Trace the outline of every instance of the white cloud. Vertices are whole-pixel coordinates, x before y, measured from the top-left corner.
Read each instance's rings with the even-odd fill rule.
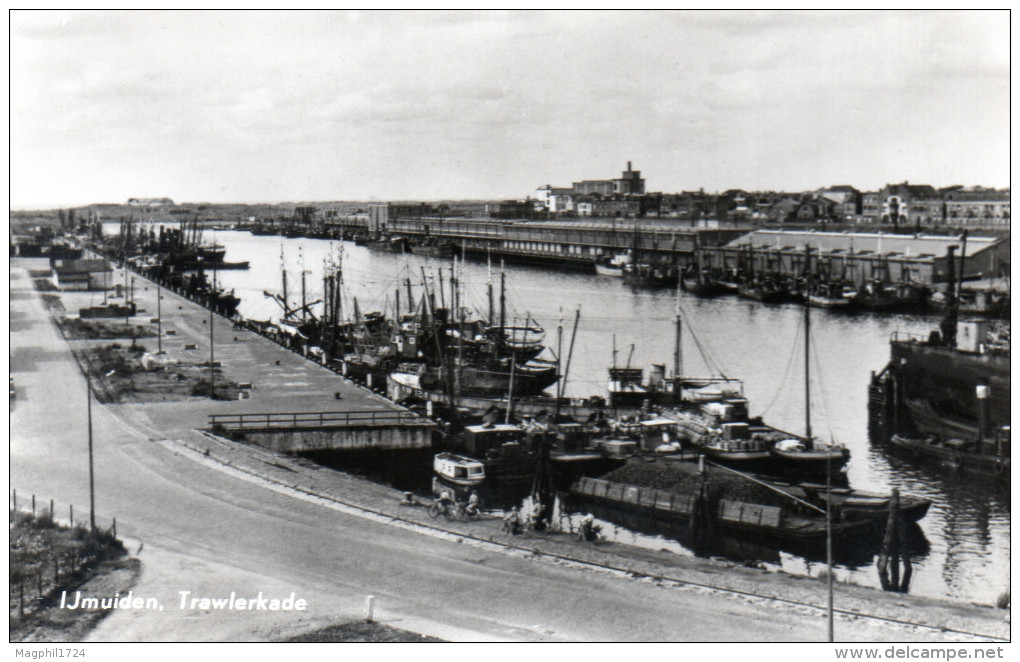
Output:
[[[909,175],[920,182],[1008,184],[1009,25],[1000,13],[990,12],[183,12],[14,12],[11,22],[12,202],[65,204],[125,198],[162,188],[183,199],[227,200],[521,196],[543,183],[567,184],[575,179],[612,176],[632,159],[656,190],[748,188],[810,188],[833,180],[870,188]],[[61,188],[53,188],[55,172],[63,176]]]

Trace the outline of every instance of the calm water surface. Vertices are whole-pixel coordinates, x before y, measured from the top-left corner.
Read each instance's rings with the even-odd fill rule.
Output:
[[[889,357],[888,337],[896,330],[924,334],[938,322],[933,317],[832,313],[815,309],[811,314],[812,344],[812,430],[819,438],[836,440],[852,449],[848,476],[852,487],[888,492],[892,488],[933,499],[933,506],[919,525],[928,544],[913,557],[914,573],[910,593],[990,604],[1009,586],[1010,534],[1009,489],[988,488],[980,479],[958,479],[907,463],[869,444],[867,436],[867,388],[871,372],[883,369]],[[647,368],[651,363],[663,363],[672,371],[677,303],[675,292],[633,289],[616,278],[507,265],[507,311],[522,320],[527,313],[547,330],[547,345],[556,348],[561,319],[563,352],[566,356],[576,308],[581,310],[566,391],[571,396],[603,395],[615,337],[618,363]],[[796,305],[768,305],[727,297],[706,301],[684,294],[679,298],[683,325],[683,370],[685,374],[723,373],[743,380],[752,415],[763,415],[769,424],[798,433],[804,430],[803,308]],[[262,293],[282,291],[281,264],[285,262],[292,307],[301,301],[301,271],[305,271],[307,301],[321,298],[324,259],[342,251],[347,297],[357,298],[361,311],[392,310],[397,288],[406,310],[405,278],[410,277],[416,297],[421,295],[422,268],[435,285],[441,268],[444,285],[448,283],[451,260],[374,252],[349,242],[253,236],[245,232],[215,232],[215,241],[227,246],[227,261],[250,260],[251,270],[219,272],[218,282],[241,296],[240,314],[253,319],[279,318],[280,307]],[[491,274],[485,262],[469,261],[461,266],[465,305],[486,316],[488,309],[486,286]],[[766,565],[797,573],[816,574],[823,564],[784,551],[760,558]],[[837,579],[879,586],[872,557],[837,565]],[[675,541],[618,531],[620,538],[690,554]],[[498,262],[490,270],[498,298]]]

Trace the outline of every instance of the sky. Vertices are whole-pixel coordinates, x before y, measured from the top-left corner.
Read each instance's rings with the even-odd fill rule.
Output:
[[[846,184],[870,191],[892,182],[1009,187],[1010,17],[1008,11],[902,12],[447,11],[221,12],[186,11],[10,12],[10,203],[13,208],[67,206],[165,196],[180,202],[261,202],[359,200],[521,199],[543,186],[617,177],[630,160],[650,191],[803,190]]]

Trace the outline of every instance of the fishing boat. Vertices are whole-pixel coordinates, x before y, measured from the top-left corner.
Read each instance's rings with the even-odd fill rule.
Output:
[[[811,427],[810,368],[810,305],[805,305],[804,310],[804,364],[805,428],[804,437],[787,439],[776,442],[769,450],[777,471],[797,475],[817,474],[830,476],[840,473],[850,459],[850,450],[840,445],[823,443],[813,438]]]
[[[1009,428],[1005,427],[997,431],[993,439],[969,440],[957,437],[944,439],[934,434],[911,434],[901,433],[893,435],[890,439],[891,445],[916,458],[929,460],[954,472],[964,472],[990,476],[1009,482],[1011,474],[1011,459],[1009,453],[1010,433]]]
[[[483,463],[466,456],[448,452],[435,454],[433,466],[434,474],[440,482],[460,489],[476,487],[485,480],[485,471]]]
[[[823,282],[817,283],[809,284],[804,292],[804,298],[807,306],[829,309],[849,310],[853,302],[853,298],[845,297],[842,284]]]
[[[606,399],[597,395],[586,398],[574,398],[558,397],[542,394],[530,396],[517,396],[509,400],[505,394],[494,396],[481,396],[462,393],[451,397],[450,391],[443,389],[423,389],[417,374],[409,371],[393,370],[388,375],[387,395],[390,399],[410,405],[423,405],[427,408],[449,408],[454,406],[467,415],[478,416],[496,409],[505,420],[509,412],[509,420],[534,417],[558,410],[563,416],[582,421],[609,412]],[[616,408],[611,411],[618,415],[633,415],[638,408]]]
[[[767,440],[759,438],[753,438],[744,440],[736,440],[716,439],[700,446],[700,450],[710,459],[722,464],[745,470],[768,470],[771,463],[770,445]]]
[[[738,282],[737,293],[742,297],[765,303],[780,303],[786,299],[786,293],[777,279],[769,273],[759,273],[755,267],[755,257],[752,246],[748,243],[745,261],[746,269],[743,273],[743,278]]]
[[[774,279],[767,277],[752,277],[739,285],[737,290],[739,295],[743,297],[764,303],[780,303],[786,301],[788,297],[787,293],[783,287]]]
[[[776,442],[769,450],[770,455],[776,460],[775,465],[779,473],[789,473],[797,475],[822,474],[827,471],[840,472],[850,459],[850,451],[842,446],[820,443],[813,440],[811,449],[802,439],[786,439]]]
[[[548,459],[556,480],[569,486],[570,482],[582,475],[599,475],[620,466],[637,451],[635,442],[611,444],[601,438],[605,431],[601,427],[579,423],[569,419],[557,422],[550,422],[541,417],[526,421],[523,425],[530,448],[537,448],[544,444],[548,453]]]
[[[441,241],[434,237],[427,237],[419,244],[409,244],[410,251],[415,255],[432,257],[449,258],[453,256],[457,249],[456,244],[450,241]]]
[[[700,239],[700,233],[694,232],[694,262],[683,269],[680,278],[680,285],[683,290],[700,297],[713,297],[727,292],[716,283],[703,262]]]
[[[721,374],[702,377],[683,374],[681,297],[678,289],[675,296],[674,345],[672,376],[667,378],[665,363],[653,363],[646,381],[643,369],[631,367],[635,346],[631,345],[625,365],[620,366],[617,361],[616,335],[612,340],[612,363],[609,369],[608,401],[611,408],[677,407],[684,403],[695,404],[718,401],[727,398],[742,398],[743,385],[740,381]],[[698,347],[709,366],[713,363],[704,353],[700,342]],[[693,333],[693,328],[689,327],[689,333]]]
[[[711,282],[718,288],[726,293],[737,294],[740,288],[741,276],[737,269],[726,269],[728,270],[714,272],[711,277]]]
[[[398,236],[382,236],[376,239],[367,241],[364,245],[370,249],[386,252],[399,253],[406,253],[409,249],[409,242],[406,237]]]
[[[520,364],[506,357],[483,365],[454,363],[437,367],[425,366],[419,373],[420,386],[425,389],[439,390],[452,383],[458,385],[458,393],[478,395],[492,395],[510,392],[515,396],[536,395],[555,383],[560,377],[555,362],[541,359],[532,359]]]
[[[690,265],[681,273],[681,288],[685,291],[700,297],[708,298],[713,297],[729,292],[730,291],[722,287],[696,265]]]
[[[626,253],[611,255],[607,255],[597,258],[594,264],[596,273],[600,275],[615,277],[622,277],[624,266],[630,262],[630,255]]]
[[[623,265],[622,276],[624,284],[643,287],[676,287],[678,282],[677,268],[666,265],[660,265],[641,262],[637,263],[630,262]]]

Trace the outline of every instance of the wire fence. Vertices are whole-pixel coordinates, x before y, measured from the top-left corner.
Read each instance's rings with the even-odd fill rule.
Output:
[[[111,555],[111,550],[124,549],[117,539],[117,522],[115,517],[96,517],[94,531],[90,513],[69,503],[59,504],[53,499],[40,499],[34,494],[18,494],[17,490],[11,490],[9,508],[10,570],[9,597],[9,614],[11,618],[23,620],[59,599],[65,592],[77,586],[88,577],[95,566]],[[52,532],[65,530],[69,535],[60,536]]]

